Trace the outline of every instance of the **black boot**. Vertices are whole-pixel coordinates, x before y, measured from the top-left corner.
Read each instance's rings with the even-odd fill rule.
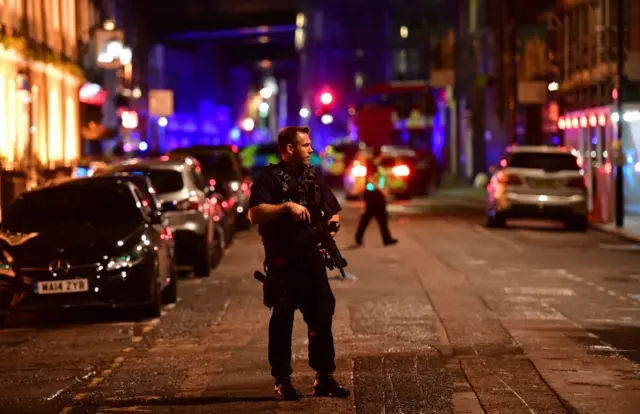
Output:
[[[275,385],[275,392],[277,397],[286,400],[293,401],[301,399],[302,394],[295,388],[291,382],[290,378],[280,380],[276,380]]]
[[[350,391],[344,387],[339,384],[334,378],[332,374],[318,374],[314,382],[314,396],[325,397],[341,398],[345,398],[350,395]]]

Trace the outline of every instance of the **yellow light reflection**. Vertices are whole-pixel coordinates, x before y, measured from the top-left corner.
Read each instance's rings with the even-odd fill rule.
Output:
[[[6,110],[7,112],[6,101],[6,79],[4,75],[0,72],[0,155],[3,157],[8,158],[8,154],[7,154],[9,146],[7,131],[7,117]]]
[[[61,133],[62,126],[60,112],[60,103],[59,94],[57,90],[54,89],[49,92],[49,143],[48,141],[49,149],[49,153],[50,161],[55,162],[62,161],[63,157],[62,151],[63,145]]]
[[[79,142],[78,142],[77,119],[76,106],[73,98],[67,96],[65,110],[66,114],[65,119],[66,124],[65,129],[66,134],[65,141],[65,161],[68,162],[76,159],[78,155],[78,148]]]
[[[8,82],[8,97],[7,102],[9,106],[8,108],[7,131],[7,140],[5,148],[7,159],[9,163],[14,163],[14,153],[16,141],[16,134],[17,100],[16,87],[15,82]]]

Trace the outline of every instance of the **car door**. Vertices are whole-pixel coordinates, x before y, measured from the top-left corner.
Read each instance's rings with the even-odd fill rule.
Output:
[[[166,237],[163,237],[165,227],[162,223],[163,217],[155,214],[154,209],[151,204],[153,201],[143,195],[142,191],[135,185],[134,190],[135,194],[140,204],[142,212],[147,222],[150,223],[149,227],[152,231],[148,232],[149,241],[151,245],[159,247],[156,251],[158,263],[160,283],[163,288],[171,276],[172,262],[171,247]]]

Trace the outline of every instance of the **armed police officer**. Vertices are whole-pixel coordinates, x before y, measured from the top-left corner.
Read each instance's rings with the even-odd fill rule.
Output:
[[[312,150],[309,128],[288,126],[278,132],[278,143],[281,153],[281,162],[276,165],[270,165],[262,175],[258,177],[252,186],[249,207],[249,216],[251,223],[259,225],[259,232],[263,239],[267,280],[265,284],[265,298],[272,295],[275,284],[277,293],[275,298],[269,298],[274,303],[264,303],[272,309],[269,330],[268,356],[277,396],[289,400],[299,399],[301,395],[292,384],[290,378],[292,372],[291,359],[292,334],[295,310],[300,310],[308,327],[309,364],[317,372],[314,384],[314,396],[347,397],[351,392],[337,383],[333,376],[336,367],[332,323],[335,306],[335,299],[328,280],[324,261],[318,250],[316,240],[308,235],[312,218],[310,211],[313,195],[305,195],[296,189],[302,183],[312,183],[318,199],[329,208],[330,221],[338,223],[341,208],[337,200],[321,177],[310,164]]]

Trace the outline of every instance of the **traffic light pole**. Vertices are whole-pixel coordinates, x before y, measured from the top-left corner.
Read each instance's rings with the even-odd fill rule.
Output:
[[[616,162],[615,187],[615,226],[621,229],[624,225],[624,215],[625,211],[624,204],[624,193],[623,170],[624,159],[623,146],[623,128],[624,124],[623,117],[623,100],[625,96],[624,55],[624,0],[617,0],[617,7],[617,60],[618,85],[617,94],[617,130],[616,137],[618,152]]]

